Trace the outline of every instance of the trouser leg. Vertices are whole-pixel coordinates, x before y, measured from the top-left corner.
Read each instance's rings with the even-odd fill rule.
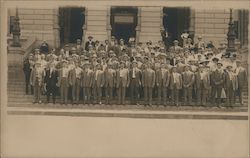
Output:
[[[148,103],[148,87],[144,87],[144,104],[147,105]]]
[[[122,87],[122,104],[125,104],[125,100],[126,92],[126,87]]]
[[[191,105],[192,103],[192,87],[189,87],[188,90],[188,95],[187,93],[188,99],[188,105]]]
[[[161,99],[162,91],[162,87],[158,86],[160,87],[157,87],[157,92],[158,100],[157,104],[160,105],[161,103]]]
[[[122,93],[121,95],[122,91],[122,87],[119,87],[117,90],[118,94],[117,92],[118,98],[118,104],[121,104],[121,97]]]
[[[148,95],[149,101],[149,105],[152,105],[152,101],[153,89],[154,88],[150,87],[148,89]]]
[[[167,103],[166,104],[167,100],[167,88],[166,87],[162,87],[163,100],[163,104],[166,105]]]

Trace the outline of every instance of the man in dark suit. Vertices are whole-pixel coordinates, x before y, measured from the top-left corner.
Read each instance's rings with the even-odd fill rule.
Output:
[[[57,91],[57,87],[56,85],[58,81],[58,73],[56,69],[55,68],[55,64],[50,62],[49,67],[45,72],[44,83],[44,85],[46,88],[47,102],[45,103],[49,103],[50,101],[50,95],[52,95],[53,104],[55,104],[55,102]]]
[[[49,47],[48,43],[44,40],[41,45],[40,48],[40,52],[43,54],[47,55],[49,52]]]
[[[172,71],[170,76],[170,80],[169,87],[171,91],[171,97],[172,103],[176,105],[177,106],[179,106],[179,93],[181,92],[179,92],[182,88],[182,78],[181,74],[177,72],[177,67],[175,66],[173,66],[171,70]]]
[[[26,58],[23,64],[23,69],[25,77],[25,89],[26,87],[25,91],[27,95],[29,92],[29,85],[31,89],[31,93],[33,96],[33,86],[30,86],[30,75],[34,65],[33,56],[31,53],[27,59]]]
[[[89,51],[89,46],[91,45],[94,49],[95,45],[95,41],[94,43],[93,38],[92,36],[88,36],[88,40],[85,44],[85,50],[88,51]]]
[[[134,61],[133,60],[132,67],[129,73],[130,93],[131,103],[134,104],[138,104],[139,92],[139,88],[141,85],[141,75],[140,71],[137,67],[137,63],[138,62]]]
[[[234,105],[232,104],[236,102],[234,101],[235,97],[235,93],[238,88],[238,82],[237,77],[235,72],[234,74],[232,67],[233,69],[232,65],[229,65],[225,68],[227,68],[225,74],[225,79],[224,84],[225,82],[224,86],[226,94],[227,100],[226,102],[228,107],[229,106],[231,107]]]
[[[156,71],[156,87],[158,90],[158,105],[161,105],[161,97],[163,97],[163,102],[164,106],[166,106],[167,96],[167,88],[169,85],[169,83],[170,75],[166,65],[165,64],[161,64],[161,67],[157,70]]]
[[[143,71],[142,76],[142,85],[144,89],[144,96],[145,106],[148,105],[152,106],[152,92],[155,85],[155,72],[152,68],[151,64],[147,64],[149,65],[145,65],[145,71]]]
[[[215,101],[216,95],[218,100],[217,104],[219,108],[220,107],[221,101],[222,88],[223,88],[225,77],[224,71],[222,67],[223,65],[220,61],[219,63],[218,61],[216,70],[212,72],[211,77],[212,95],[211,93],[212,97],[212,104],[216,103],[215,102]]]
[[[238,92],[240,104],[243,105],[242,94],[243,89],[245,85],[247,85],[248,80],[247,79],[247,73],[246,69],[241,66],[241,61],[239,60],[237,60],[236,63],[237,66],[235,71],[237,76],[238,84]]]
[[[114,95],[113,94],[113,88],[115,87],[116,79],[116,71],[113,69],[111,64],[108,64],[107,68],[104,73],[105,81],[104,87],[105,87],[106,103],[106,104],[110,104],[112,101]]]
[[[191,105],[192,99],[192,94],[193,86],[195,79],[194,73],[190,71],[190,65],[185,65],[184,70],[184,72],[182,74],[183,87],[184,99],[184,104],[187,105]]]

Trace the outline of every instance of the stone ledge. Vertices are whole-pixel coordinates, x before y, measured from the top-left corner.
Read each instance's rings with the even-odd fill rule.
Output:
[[[131,110],[102,110],[98,109],[98,110],[69,109],[38,109],[22,108],[10,110],[10,107],[7,112],[9,116],[10,115],[21,115],[52,116],[59,116],[80,117],[108,117],[129,118],[137,118],[158,119],[212,119],[233,120],[248,120],[248,113],[246,112],[203,112],[181,111],[159,111]]]

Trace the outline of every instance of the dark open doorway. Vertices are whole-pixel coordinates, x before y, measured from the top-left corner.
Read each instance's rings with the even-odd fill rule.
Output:
[[[124,39],[125,43],[127,43],[130,37],[136,37],[137,16],[138,10],[138,9],[134,7],[115,7],[111,8],[111,26],[112,28],[111,35],[116,37],[116,39]]]
[[[169,38],[171,43],[170,45],[172,45],[173,40],[177,39],[178,40],[181,42],[181,34],[186,31],[188,32],[190,24],[190,8],[186,7],[170,8],[172,7],[164,7],[163,10],[164,15],[163,18],[163,24],[165,29],[168,33]]]
[[[85,9],[81,7],[62,7],[64,8],[59,8],[59,16],[60,34],[60,44],[63,45],[69,43],[75,43],[77,39],[82,39],[83,34],[83,30],[82,28],[85,22],[85,12],[84,14]]]

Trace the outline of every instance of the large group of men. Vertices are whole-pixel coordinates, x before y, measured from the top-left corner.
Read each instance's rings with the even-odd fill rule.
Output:
[[[182,105],[203,106],[224,106],[233,107],[237,101],[243,105],[242,94],[243,89],[247,82],[247,74],[246,69],[241,66],[241,62],[238,58],[236,53],[228,53],[226,50],[226,43],[221,43],[220,47],[216,48],[211,41],[206,44],[200,35],[198,40],[195,44],[192,39],[183,34],[181,41],[175,40],[170,48],[167,50],[162,40],[155,44],[150,41],[143,43],[140,42],[136,43],[134,38],[130,38],[126,45],[123,39],[117,40],[112,35],[111,40],[105,40],[104,42],[94,41],[92,36],[88,36],[88,41],[83,44],[79,38],[75,44],[67,44],[59,50],[49,48],[48,44],[44,41],[39,48],[35,49],[25,60],[23,69],[25,74],[26,86],[26,94],[29,94],[29,88],[34,96],[34,103],[50,103],[52,97],[52,103],[56,103],[56,98],[59,98],[58,102],[62,104],[110,104],[121,105],[130,104],[142,104],[146,106],[157,105],[173,105],[178,106]],[[47,95],[46,100],[41,100],[41,95]]]

